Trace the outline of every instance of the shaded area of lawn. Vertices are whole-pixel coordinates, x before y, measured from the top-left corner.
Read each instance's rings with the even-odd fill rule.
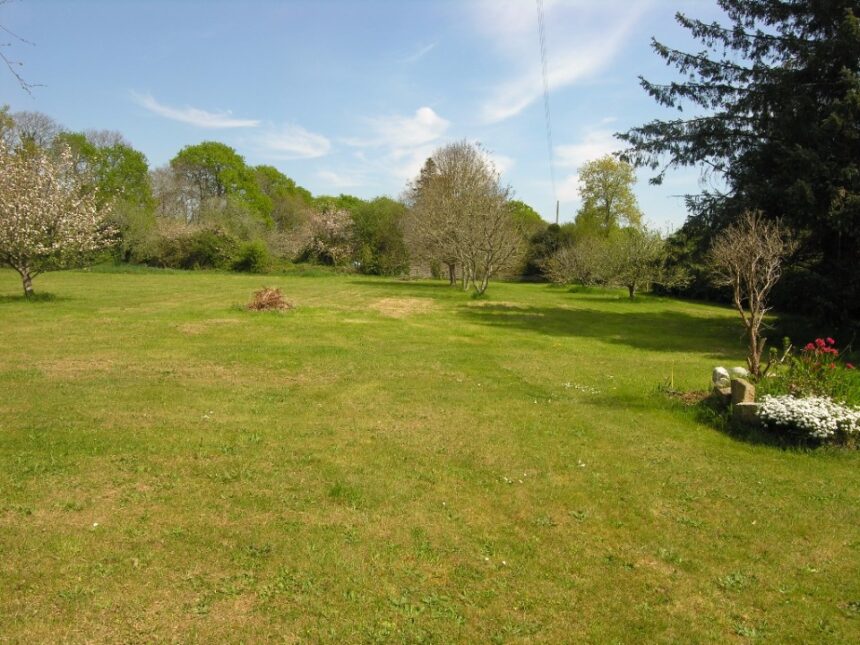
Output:
[[[733,326],[724,319],[713,319],[670,310],[639,312],[630,310],[614,311],[578,308],[514,305],[486,303],[480,306],[461,306],[457,312],[470,321],[495,327],[516,329],[556,336],[570,336],[629,346],[639,349],[664,352],[693,352],[717,360],[728,360],[737,355],[738,339]]]

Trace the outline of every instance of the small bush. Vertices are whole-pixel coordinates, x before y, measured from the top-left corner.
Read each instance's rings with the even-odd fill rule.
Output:
[[[267,270],[271,262],[271,258],[267,247],[264,242],[256,239],[255,241],[245,242],[240,245],[232,265],[234,271],[257,273],[262,273]]]
[[[279,311],[288,310],[293,308],[293,304],[287,301],[279,288],[264,287],[255,292],[251,301],[247,306],[248,309],[254,311]]]
[[[238,242],[232,235],[219,228],[200,228],[178,227],[174,230],[165,230],[153,242],[144,261],[147,265],[165,268],[192,269],[229,268],[235,255]]]
[[[782,361],[775,362],[776,354],[772,349],[773,369],[768,372],[768,377],[759,381],[759,387],[762,394],[780,395],[790,395],[796,397],[826,397],[837,402],[853,405],[860,404],[860,375],[852,363],[843,360],[844,354],[838,348],[835,340],[831,338],[818,338],[808,343],[798,352],[794,351],[788,339],[784,341],[786,347]]]

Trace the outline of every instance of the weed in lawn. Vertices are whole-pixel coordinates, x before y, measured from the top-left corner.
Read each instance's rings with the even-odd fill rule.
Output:
[[[725,591],[737,591],[745,588],[751,585],[754,581],[754,577],[748,575],[737,571],[725,575],[719,578],[717,583],[720,588]]]

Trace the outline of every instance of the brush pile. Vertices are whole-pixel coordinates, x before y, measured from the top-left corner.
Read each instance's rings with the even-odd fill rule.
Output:
[[[285,299],[283,294],[279,288],[264,287],[255,292],[251,301],[247,306],[248,309],[254,311],[285,311],[294,308],[294,305]]]

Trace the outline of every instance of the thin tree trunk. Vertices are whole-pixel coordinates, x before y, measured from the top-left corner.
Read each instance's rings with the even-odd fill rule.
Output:
[[[446,263],[448,268],[449,278],[449,285],[454,286],[456,283],[456,265],[453,263]]]
[[[25,297],[30,298],[34,293],[32,281],[33,277],[28,267],[25,267],[17,269],[22,279],[22,283]]]
[[[629,299],[634,299],[635,289],[635,285],[633,284],[628,284],[627,286],[629,294]]]
[[[758,330],[756,325],[749,325],[748,330],[749,354],[747,361],[750,373],[757,378],[761,376],[761,358],[765,345],[765,341],[759,337]]]

